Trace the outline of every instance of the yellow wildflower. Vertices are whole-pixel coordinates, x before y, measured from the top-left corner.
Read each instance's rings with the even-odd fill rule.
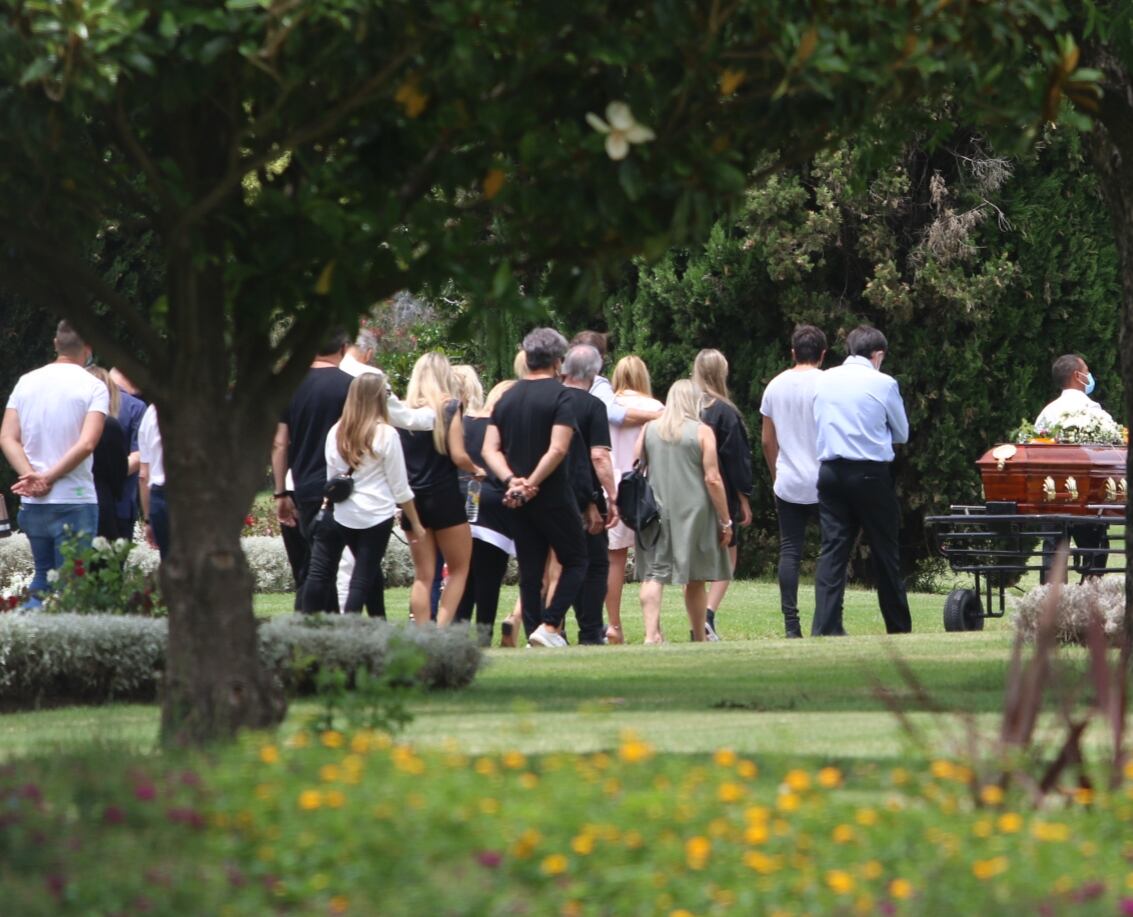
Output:
[[[869,860],[861,866],[861,875],[868,880],[875,880],[881,877],[884,873],[884,869],[881,863],[876,860]]]
[[[682,908],[678,908],[669,912],[669,917],[694,917],[692,912]]]
[[[310,739],[307,733],[303,732],[298,732],[288,740],[288,745],[294,748],[304,748],[309,746]]]
[[[770,817],[770,811],[766,806],[756,805],[745,808],[745,819],[749,822],[764,822]]]
[[[1127,874],[1125,881],[1125,885],[1127,889],[1133,890],[1133,872]]]
[[[743,786],[733,781],[726,781],[719,786],[717,792],[717,797],[721,802],[728,803],[732,803],[737,802],[743,798],[745,791]]]
[[[497,799],[490,797],[486,797],[479,800],[479,808],[482,814],[491,815],[498,813],[500,809],[500,803]]]
[[[989,819],[979,819],[972,825],[972,833],[976,836],[982,838],[986,838],[991,836],[994,830],[993,822]]]
[[[325,796],[325,801],[328,807],[333,808],[341,808],[345,803],[345,796],[340,790],[334,789],[327,792]]]
[[[276,764],[279,760],[279,751],[273,744],[261,747],[259,754],[260,760],[266,764]]]
[[[825,881],[828,887],[837,894],[848,894],[852,892],[855,886],[855,881],[852,875],[848,872],[844,870],[829,870],[825,876]]]
[[[298,800],[299,807],[304,810],[314,810],[320,808],[322,801],[322,796],[319,790],[309,789],[300,793]]]
[[[336,749],[342,746],[344,741],[344,737],[341,733],[334,730],[326,730],[320,737],[321,743],[327,748],[332,749]]]
[[[639,831],[631,830],[624,835],[623,842],[626,848],[631,850],[640,849],[644,844],[644,837]]]
[[[1133,758],[1125,763],[1123,770],[1125,778],[1129,780],[1133,780]]]
[[[475,772],[481,776],[493,776],[496,772],[496,767],[495,763],[491,758],[485,757],[481,757],[476,760],[474,767]]]
[[[849,824],[840,824],[833,829],[832,838],[835,843],[843,844],[852,842],[855,837],[855,831]]]
[[[891,772],[891,780],[895,785],[900,786],[908,782],[909,778],[908,772],[903,768],[898,767],[893,769]]]
[[[869,827],[875,825],[878,819],[876,811],[871,808],[863,808],[856,811],[855,816],[855,821],[860,825],[864,827]]]
[[[817,776],[817,781],[822,788],[831,789],[839,786],[842,781],[842,775],[839,769],[829,766],[821,769]]]
[[[502,758],[503,767],[514,770],[519,770],[525,768],[526,764],[526,757],[519,751],[513,750],[505,753]]]
[[[1094,792],[1091,788],[1085,787],[1079,787],[1074,790],[1073,797],[1076,802],[1081,805],[1090,805],[1094,799]]]
[[[784,782],[789,789],[795,792],[801,792],[806,790],[811,786],[811,780],[809,775],[806,771],[799,769],[793,769],[787,773]]]
[[[369,752],[373,743],[371,733],[367,730],[361,730],[352,737],[350,744],[351,751],[358,755],[363,755]]]
[[[891,897],[897,900],[904,900],[910,898],[913,893],[913,888],[912,883],[905,879],[898,878],[891,881],[889,885],[889,893]]]
[[[742,860],[745,866],[754,871],[762,875],[770,875],[780,868],[780,857],[770,856],[758,851],[748,851],[743,854]]]
[[[1038,840],[1052,842],[1062,842],[1068,840],[1070,835],[1069,827],[1065,824],[1052,822],[1036,821],[1032,825],[1031,831],[1033,836]]]
[[[992,806],[998,806],[1003,802],[1004,794],[1002,788],[996,785],[985,785],[980,792],[980,799],[985,805]]]
[[[619,756],[623,762],[634,764],[643,762],[649,759],[653,754],[653,746],[646,742],[639,739],[630,739],[623,742],[619,748]]]
[[[800,803],[800,797],[793,793],[785,793],[779,796],[777,803],[779,809],[785,812],[792,812],[798,810]]]
[[[573,852],[581,856],[586,856],[593,852],[594,846],[594,840],[592,835],[585,833],[574,836],[571,842],[571,848]]]
[[[744,759],[737,762],[736,769],[738,776],[744,779],[755,779],[758,775],[758,766],[752,761]]]
[[[933,777],[943,780],[952,779],[955,773],[955,768],[952,762],[943,759],[939,759],[932,762],[930,769]]]
[[[704,836],[694,836],[686,841],[685,845],[686,861],[689,867],[696,870],[703,869],[706,865],[712,847],[711,842]]]
[[[539,867],[545,875],[552,876],[562,875],[567,869],[569,864],[567,858],[561,854],[556,853],[546,856]]]
[[[331,898],[329,902],[330,911],[334,914],[345,914],[349,908],[349,899],[341,895],[336,895]]]
[[[996,825],[998,829],[1001,833],[1008,834],[1016,833],[1022,828],[1022,820],[1021,816],[1015,813],[1005,813],[998,818]]]
[[[340,772],[337,766],[332,764],[325,764],[320,769],[320,779],[324,782],[335,782],[339,780],[340,776]]]
[[[769,838],[769,834],[766,823],[754,823],[748,825],[744,833],[744,839],[747,844],[761,844],[766,842]]]
[[[520,787],[529,790],[536,788],[539,783],[539,779],[537,775],[531,772],[527,772],[519,776]]]
[[[975,877],[982,880],[987,880],[995,877],[1001,874],[1007,870],[1009,865],[1007,859],[1002,856],[998,856],[985,860],[977,860],[972,865],[972,872]]]
[[[733,767],[737,761],[737,756],[734,750],[727,748],[721,748],[716,751],[714,755],[714,760],[717,765],[721,767]]]

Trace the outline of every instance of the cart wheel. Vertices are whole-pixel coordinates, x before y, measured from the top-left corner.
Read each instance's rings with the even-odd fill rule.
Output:
[[[950,632],[957,632],[971,630],[982,630],[984,626],[984,618],[979,595],[974,589],[953,589],[946,599],[943,616],[945,631]]]

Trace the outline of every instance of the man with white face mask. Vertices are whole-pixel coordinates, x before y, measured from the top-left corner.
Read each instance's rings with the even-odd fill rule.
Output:
[[[899,534],[900,512],[890,467],[894,454],[893,444],[908,442],[908,421],[896,379],[879,371],[888,349],[886,337],[874,327],[858,326],[847,337],[848,356],[841,366],[825,371],[816,386],[814,405],[819,463],[818,491],[822,541],[816,572],[816,608],[812,628],[812,636],[843,636],[843,601],[848,560],[859,531],[864,530],[874,564],[880,607],[889,634],[911,632],[911,619],[899,561]]]
[[[1065,415],[1085,412],[1097,412],[1112,423],[1112,418],[1097,402],[1088,397],[1094,391],[1095,381],[1085,360],[1079,354],[1065,354],[1056,359],[1052,366],[1052,376],[1054,384],[1060,391],[1059,397],[1045,406],[1035,421],[1035,432],[1049,432]]]
[[[1077,354],[1063,354],[1052,363],[1052,380],[1060,392],[1059,397],[1045,406],[1035,421],[1035,432],[1040,435],[1048,433],[1070,415],[1095,414],[1114,425],[1113,417],[1088,396],[1094,392],[1095,381],[1084,358]],[[1106,566],[1110,544],[1106,525],[1085,523],[1068,526],[1068,533],[1078,549],[1088,549],[1074,565],[1085,575],[1101,575]],[[1052,536],[1044,538],[1040,582],[1047,583],[1059,539]]]

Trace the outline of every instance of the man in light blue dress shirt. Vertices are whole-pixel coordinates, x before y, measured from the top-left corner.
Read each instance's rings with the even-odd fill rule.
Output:
[[[816,573],[816,608],[812,628],[813,636],[843,635],[843,602],[848,561],[859,531],[864,530],[875,569],[880,607],[889,634],[911,632],[911,619],[900,567],[898,538],[900,513],[890,468],[894,455],[893,444],[908,442],[908,422],[896,379],[879,371],[888,348],[885,336],[875,328],[860,325],[847,336],[848,357],[841,366],[826,371],[817,384],[814,405],[819,463],[818,491],[822,542]]]

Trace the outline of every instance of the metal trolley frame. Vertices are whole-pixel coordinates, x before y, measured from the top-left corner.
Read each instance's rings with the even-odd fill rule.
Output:
[[[940,554],[946,558],[953,572],[973,574],[976,588],[956,588],[949,593],[944,606],[945,631],[983,630],[985,618],[1002,618],[1006,612],[1006,591],[1029,571],[1041,571],[1048,565],[1058,543],[1069,546],[1068,572],[1082,577],[1124,573],[1125,506],[1112,504],[1087,505],[1088,514],[1022,514],[1012,502],[995,502],[975,506],[953,505],[949,514],[926,517],[926,525]],[[1100,535],[1097,526],[1105,530],[1100,547],[1078,547],[1073,540],[1074,533]]]

